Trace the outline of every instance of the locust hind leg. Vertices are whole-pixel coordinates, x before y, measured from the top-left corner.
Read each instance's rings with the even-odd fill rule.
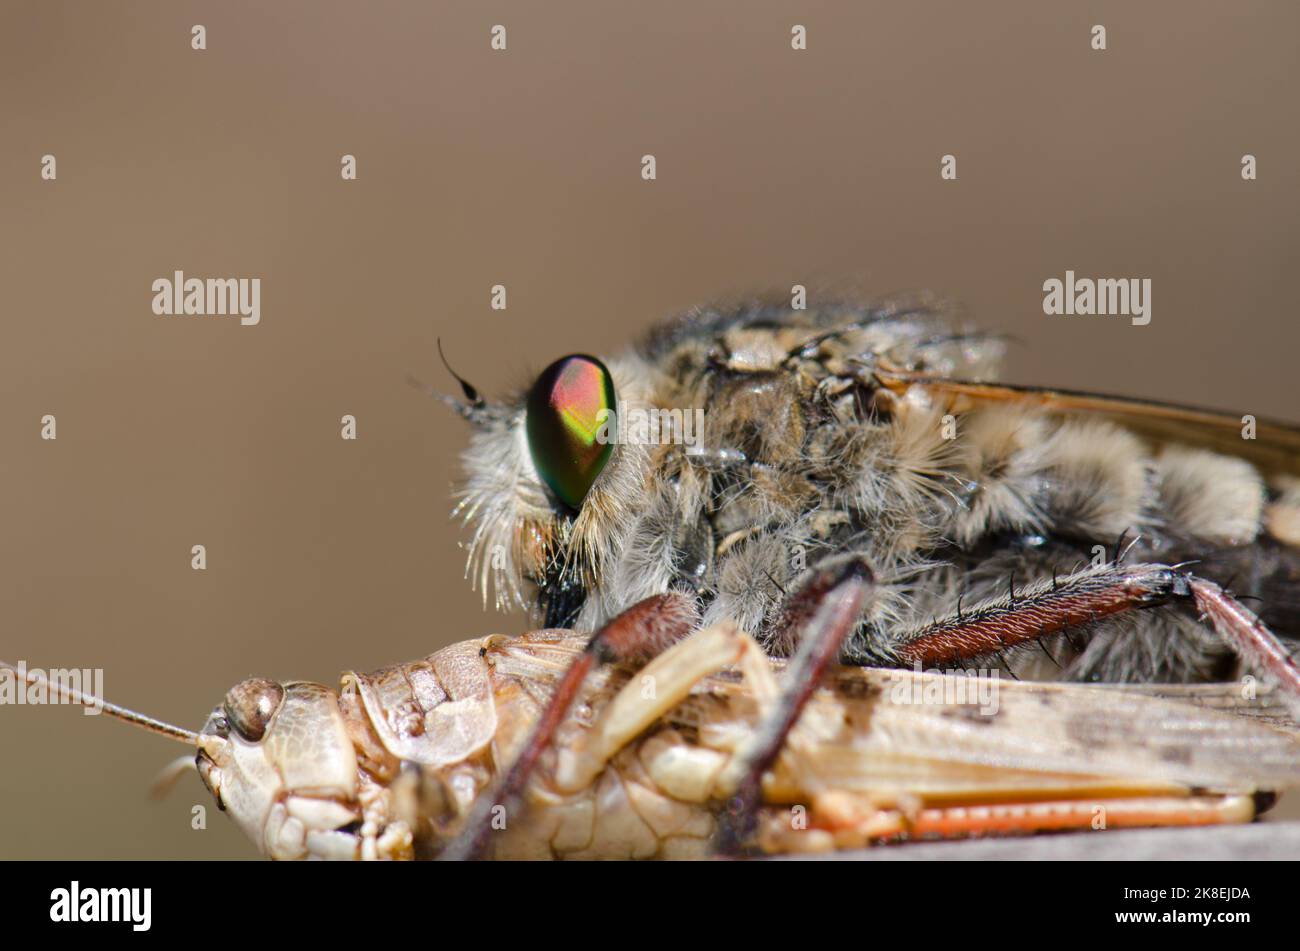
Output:
[[[1241,794],[1206,794],[1172,795],[1153,789],[1149,795],[1010,800],[924,807],[913,810],[891,808],[862,797],[828,794],[816,799],[805,829],[792,830],[786,822],[765,829],[764,848],[773,853],[818,853],[892,843],[1107,830],[1130,828],[1182,827],[1245,823],[1254,819],[1259,810],[1255,797]]]

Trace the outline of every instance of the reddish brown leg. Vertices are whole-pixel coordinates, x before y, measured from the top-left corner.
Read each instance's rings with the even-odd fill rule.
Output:
[[[475,860],[483,857],[490,834],[494,810],[501,805],[508,815],[516,813],[521,805],[523,793],[542,754],[551,744],[556,731],[567,715],[591,670],[600,663],[645,663],[691,632],[698,620],[693,601],[685,595],[671,592],[642,600],[611,620],[595,634],[561,679],[533,731],[510,768],[492,788],[479,795],[460,833],[437,857],[441,860]]]
[[[1282,643],[1255,615],[1216,584],[1204,579],[1191,576],[1188,580],[1197,608],[1210,620],[1216,631],[1246,664],[1264,677],[1274,680],[1283,692],[1294,715],[1300,712],[1300,671]]]
[[[785,612],[785,623],[800,625],[799,647],[787,669],[783,692],[771,713],[760,723],[746,759],[743,776],[733,796],[719,830],[718,850],[725,854],[736,854],[752,836],[762,795],[762,777],[778,757],[788,735],[830,665],[838,661],[845,642],[861,620],[873,579],[865,561],[855,557],[851,561],[819,571],[801,590],[792,595]]]
[[[1251,612],[1214,583],[1170,567],[1155,565],[1115,566],[1084,572],[979,605],[955,617],[939,620],[904,637],[895,654],[899,665],[952,663],[997,652],[1110,615],[1171,602],[1191,600],[1228,645],[1253,669],[1278,683],[1292,709],[1300,712],[1300,670],[1276,636]]]
[[[952,617],[939,620],[904,636],[902,644],[894,649],[899,665],[951,663],[990,654],[1111,615],[1164,603],[1189,593],[1186,576],[1168,567],[1156,565],[1116,566],[1083,572],[1016,592],[1009,591],[1006,598],[977,605]]]

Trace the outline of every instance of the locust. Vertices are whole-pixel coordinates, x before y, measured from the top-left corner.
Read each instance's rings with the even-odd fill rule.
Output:
[[[436,859],[458,848],[479,803],[490,802],[491,830],[478,857],[501,859],[691,859],[712,856],[761,725],[779,699],[788,668],[732,622],[719,622],[675,643],[643,666],[604,665],[586,677],[514,805],[495,798],[504,774],[528,746],[589,637],[569,630],[541,630],[514,637],[496,635],[460,642],[409,663],[342,675],[338,687],[252,678],[234,686],[197,733],[106,703],[103,712],[196,747],[184,760],[261,854],[272,859],[385,860]],[[755,816],[754,851],[762,855],[819,853],[940,838],[1247,822],[1270,804],[1276,792],[1300,784],[1300,733],[1277,696],[1265,689],[1245,695],[1236,684],[1126,687],[996,680],[989,692],[954,693],[954,673],[834,666],[814,693],[764,777]]]

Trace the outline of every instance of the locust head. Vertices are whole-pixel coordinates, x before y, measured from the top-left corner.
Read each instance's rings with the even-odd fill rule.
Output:
[[[348,858],[359,857],[361,816],[357,754],[340,711],[337,694],[322,685],[306,682],[281,683],[254,677],[233,686],[196,736],[198,774],[218,803],[269,858],[292,859],[308,856]]]
[[[412,858],[410,823],[404,818],[390,818],[390,804],[361,769],[363,755],[356,744],[357,717],[335,691],[317,683],[250,678],[235,685],[197,733],[120,706],[47,678],[41,673],[0,661],[0,668],[63,696],[66,701],[95,707],[111,717],[193,747],[196,752],[176,759],[160,776],[154,787],[156,795],[168,790],[184,772],[195,769],[220,808],[227,813],[265,856],[275,859],[323,858],[327,859]]]
[[[420,809],[436,798],[450,822],[464,812],[490,774],[483,762],[498,723],[485,647],[489,640],[455,643],[422,660],[365,673],[345,672],[338,692],[318,683],[251,678],[234,685],[196,733],[47,679],[42,673],[0,662],[0,667],[63,696],[67,701],[96,707],[111,717],[189,745],[195,751],[173,761],[154,786],[160,794],[193,768],[216,801],[265,856],[274,859],[408,859],[414,857]],[[422,770],[431,776],[428,789],[421,785]]]

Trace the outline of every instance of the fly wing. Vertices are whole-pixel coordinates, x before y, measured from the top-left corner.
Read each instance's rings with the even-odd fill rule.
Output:
[[[1235,455],[1252,463],[1267,475],[1300,473],[1300,427],[1269,420],[1256,420],[1254,439],[1243,439],[1243,416],[1174,404],[1074,391],[967,381],[876,369],[875,374],[882,384],[897,393],[918,385],[935,394],[942,394],[958,408],[986,403],[1016,404],[1069,414],[1083,414],[1108,419],[1156,443],[1177,443]]]

